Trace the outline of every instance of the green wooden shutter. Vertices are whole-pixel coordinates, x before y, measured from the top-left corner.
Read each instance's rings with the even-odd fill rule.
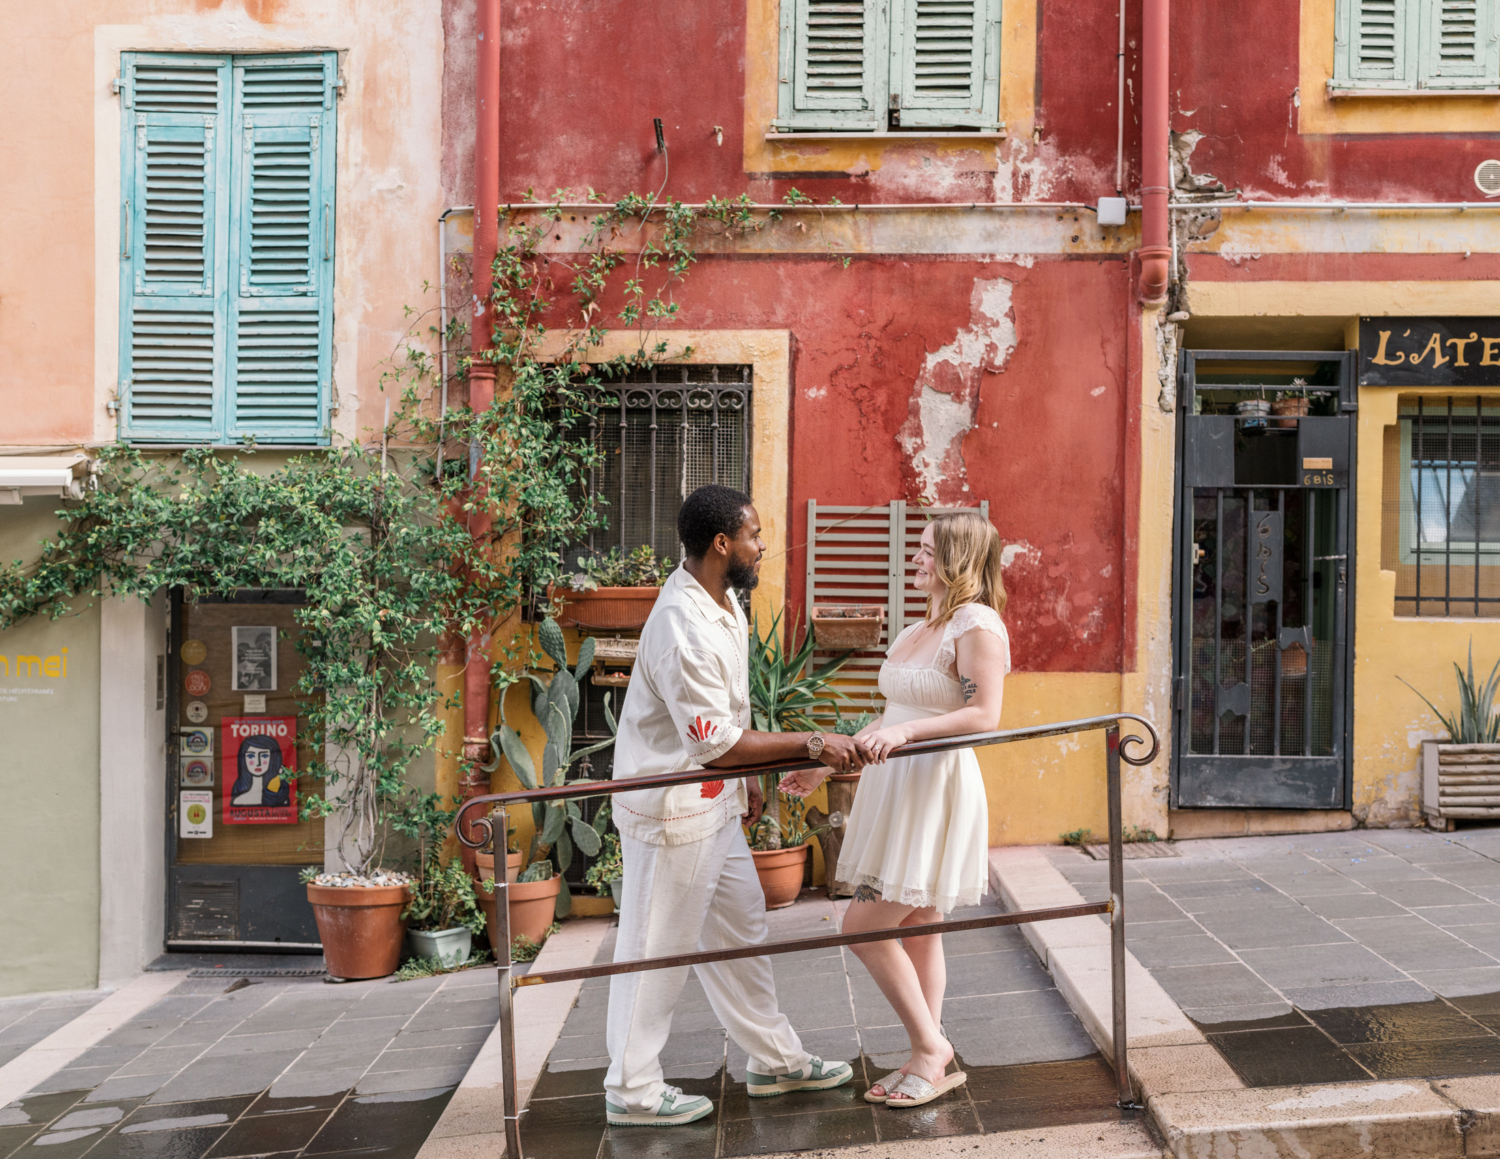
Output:
[[[1337,22],[1335,73],[1332,88],[1414,88],[1416,83],[1416,63],[1420,0],[1339,0],[1336,18]]]
[[[783,0],[780,48],[780,90],[778,128],[848,130],[880,128],[885,122],[888,85],[889,26],[888,5],[899,0]]]
[[[1427,0],[1422,17],[1418,85],[1424,88],[1493,88],[1500,84],[1500,49],[1497,45],[1496,0]]]
[[[230,260],[236,283],[229,321],[228,382],[225,433],[230,440],[319,441],[327,436],[331,352],[335,151],[335,53],[280,57],[236,57],[233,68],[235,100],[234,213]]]
[[[225,139],[230,95],[228,58],[207,56],[127,54],[121,59],[123,80],[120,412],[121,438],[145,441],[214,441],[220,432],[218,400],[222,397],[226,314],[229,152]]]
[[[999,0],[893,0],[892,65],[893,92],[899,101],[899,122],[902,127],[964,127],[988,130],[999,129],[998,110],[1000,19]]]

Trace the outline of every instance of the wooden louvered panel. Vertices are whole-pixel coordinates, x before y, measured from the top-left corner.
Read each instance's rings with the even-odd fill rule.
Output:
[[[1500,49],[1496,36],[1496,0],[1430,0],[1431,13],[1424,29],[1419,70],[1420,87],[1461,88],[1490,87],[1500,81]]]
[[[1479,27],[1479,5],[1477,0],[1439,0],[1438,56],[1443,64],[1471,65],[1478,56]]]
[[[865,82],[866,38],[867,37],[864,0],[807,0],[806,88],[810,95],[842,92],[862,92]]]
[[[912,91],[922,104],[934,104],[943,100],[952,100],[968,105],[973,88],[975,66],[976,0],[916,0],[912,30]]]
[[[1358,79],[1399,79],[1403,74],[1407,25],[1406,0],[1349,0],[1354,6],[1352,25],[1351,72]]]
[[[130,387],[127,398],[128,424],[133,428],[167,437],[202,438],[212,435],[215,391],[215,315],[209,311],[181,311],[137,307],[132,314],[130,328]]]
[[[793,128],[877,128],[884,121],[889,49],[889,26],[882,0],[784,0],[782,7],[782,58],[778,126]]]
[[[146,281],[184,281],[206,286],[211,258],[206,249],[210,193],[208,164],[212,138],[185,128],[173,132],[146,127],[143,251],[143,273]],[[182,139],[190,134],[198,136],[198,140]]]
[[[998,0],[891,0],[897,28],[893,32],[892,73],[902,127],[962,125],[985,129],[998,128],[998,59],[999,47]]]
[[[248,141],[248,203],[244,208],[248,253],[242,254],[242,275],[251,289],[274,287],[274,293],[288,293],[287,286],[306,286],[313,276],[316,215],[315,208],[314,145],[311,129],[255,129]]]
[[[216,61],[187,58],[177,61],[155,57],[142,62],[134,68],[129,91],[132,107],[139,112],[188,113],[215,115],[219,110],[222,63]]]
[[[318,435],[321,425],[319,313],[315,304],[299,309],[239,309],[232,344],[234,359],[232,380],[234,403],[233,429],[247,434],[271,433],[286,437]]]
[[[1429,817],[1440,819],[1465,818],[1500,818],[1500,745],[1459,745],[1427,741],[1422,744],[1423,806]]]
[[[319,109],[325,107],[329,90],[323,62],[314,60],[290,66],[264,67],[245,66],[241,90],[242,107],[251,110]]]

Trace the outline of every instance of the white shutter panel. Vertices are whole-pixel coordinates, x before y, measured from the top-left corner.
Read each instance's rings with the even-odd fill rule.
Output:
[[[1419,0],[1339,0],[1334,88],[1415,88]]]
[[[231,262],[238,282],[230,319],[230,366],[228,438],[315,442],[326,435],[331,329],[334,163],[334,54],[289,58],[237,58],[234,69],[236,100],[235,187],[237,198]]]
[[[1500,82],[1500,50],[1496,38],[1496,0],[1426,0],[1426,10],[1423,14],[1421,49],[1418,73],[1418,86],[1424,88],[1491,88]]]
[[[914,507],[901,500],[868,507],[820,505],[816,500],[809,500],[805,583],[806,620],[814,604],[828,603],[880,604],[886,608],[885,628],[879,645],[870,651],[854,653],[834,681],[834,687],[848,700],[839,702],[843,712],[880,711],[883,704],[877,686],[878,672],[888,646],[905,627],[925,616],[926,596],[912,585],[912,562],[927,522],[936,515],[965,509]],[[819,650],[810,662],[813,669],[843,654]],[[977,509],[988,519],[989,503],[984,500]]]
[[[778,128],[805,129],[874,129],[882,126],[885,118],[889,51],[887,5],[894,0],[783,0],[780,48],[780,88]]]
[[[892,37],[894,90],[899,100],[899,122],[902,127],[969,127],[989,130],[998,128],[999,0],[893,0],[895,15]]]
[[[122,150],[121,438],[136,441],[211,441],[219,434],[217,402],[223,389],[222,373],[227,289],[228,156],[224,136],[229,100],[229,70],[226,58],[127,54],[122,61],[124,120]]]

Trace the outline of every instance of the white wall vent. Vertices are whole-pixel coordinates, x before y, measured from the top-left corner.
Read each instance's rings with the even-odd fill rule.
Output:
[[[1488,197],[1500,196],[1500,160],[1494,159],[1487,159],[1479,164],[1475,171],[1474,178],[1477,187]]]

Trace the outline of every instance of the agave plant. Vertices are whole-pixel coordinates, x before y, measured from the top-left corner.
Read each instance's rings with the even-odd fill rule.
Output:
[[[490,738],[493,761],[480,767],[489,773],[497,769],[502,753],[524,788],[550,787],[590,782],[589,778],[568,778],[575,763],[614,744],[614,737],[573,750],[572,746],[574,724],[580,703],[580,683],[592,666],[596,642],[591,638],[582,641],[577,665],[569,671],[563,633],[551,617],[544,619],[538,630],[539,644],[556,666],[551,672],[525,672],[532,689],[532,711],[546,733],[540,775],[520,734],[507,723],[502,696],[500,724]],[[591,858],[601,851],[603,826],[596,826],[583,818],[579,798],[564,801],[532,803],[534,831],[520,881],[538,881],[567,872],[576,849]],[[567,889],[559,890],[556,913],[559,918],[571,911],[571,895]],[[603,708],[612,735],[617,728],[608,698]]]
[[[1450,715],[1442,712],[1435,704],[1408,682],[1398,677],[1424,701],[1448,731],[1450,742],[1460,744],[1492,744],[1500,740],[1500,716],[1496,715],[1495,699],[1500,689],[1500,659],[1482,684],[1477,681],[1474,668],[1471,637],[1469,648],[1467,673],[1454,662],[1460,697],[1458,711]]]

